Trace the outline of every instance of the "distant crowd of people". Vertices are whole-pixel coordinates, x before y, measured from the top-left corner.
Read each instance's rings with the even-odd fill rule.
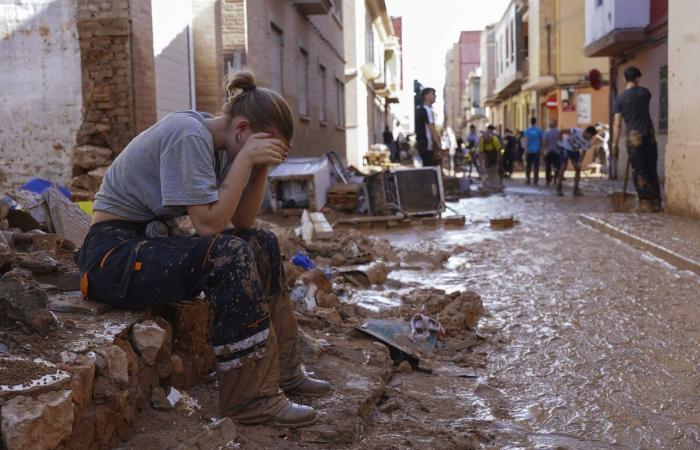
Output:
[[[595,151],[592,161],[599,161],[601,172],[606,173],[612,179],[617,179],[617,162],[623,122],[626,126],[626,147],[628,151],[628,169],[632,168],[632,180],[637,191],[641,212],[657,212],[662,210],[660,186],[657,171],[658,150],[649,108],[652,93],[640,85],[642,73],[638,68],[631,66],[624,71],[625,89],[616,99],[613,109],[615,115],[612,150],[610,145],[611,135],[607,124],[585,127],[559,128],[556,120],[551,120],[546,130],[539,127],[536,117],[531,118],[529,127],[523,131],[513,131],[507,127],[501,135],[492,124],[480,131],[472,124],[466,137],[455,138],[454,156],[466,161],[470,178],[473,169],[478,170],[484,190],[499,191],[503,188],[502,179],[512,175],[517,162],[524,165],[525,183],[539,185],[540,167],[543,161],[546,185],[556,187],[557,195],[562,196],[565,171],[570,167],[574,172],[572,195],[579,196],[583,195],[579,186],[583,159],[587,151]],[[423,103],[417,107],[415,117],[416,147],[425,167],[439,165],[445,155],[439,134],[436,129],[432,108],[436,98],[436,91],[432,88],[425,88],[422,92]]]

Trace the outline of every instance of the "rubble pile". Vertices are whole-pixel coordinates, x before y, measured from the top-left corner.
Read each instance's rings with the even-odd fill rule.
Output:
[[[107,170],[113,159],[113,154],[110,148],[92,145],[80,145],[74,147],[72,156],[74,177],[70,181],[69,186],[74,196],[81,199],[92,199],[94,195],[99,189]]]
[[[402,317],[408,319],[416,313],[421,313],[436,318],[446,330],[448,336],[458,336],[469,330],[474,330],[479,320],[485,313],[481,298],[478,294],[472,291],[461,292],[457,291],[448,294],[442,290],[431,288],[429,289],[416,289],[402,297],[403,303],[399,308]]]

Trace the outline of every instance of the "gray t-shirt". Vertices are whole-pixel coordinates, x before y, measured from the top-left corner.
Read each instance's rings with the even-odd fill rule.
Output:
[[[544,135],[545,149],[547,153],[558,152],[558,146],[560,135],[559,129],[555,128],[549,128]]]
[[[186,206],[212,203],[218,200],[218,186],[231,165],[225,151],[214,151],[212,135],[205,126],[204,118],[211,115],[194,111],[183,111],[170,114],[132,140],[109,167],[94,202],[94,210],[107,212],[133,221],[148,221],[158,218],[170,218],[182,215],[186,212]]]

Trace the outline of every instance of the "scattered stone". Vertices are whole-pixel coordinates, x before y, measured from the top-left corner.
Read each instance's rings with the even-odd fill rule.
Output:
[[[345,265],[346,264],[346,260],[344,256],[339,253],[337,253],[331,256],[331,265],[336,267]]]
[[[316,339],[302,329],[299,329],[299,349],[302,362],[308,364],[317,361],[321,355],[323,348],[320,341]]]
[[[369,280],[372,285],[382,285],[386,282],[389,271],[386,265],[382,262],[372,263],[369,268],[367,268],[365,272]]]
[[[35,251],[37,252],[25,253],[21,253],[17,254],[17,261],[19,266],[29,270],[34,273],[38,273],[43,274],[50,273],[56,270],[58,265],[57,261],[53,258],[49,252],[45,251]]]
[[[0,267],[4,266],[12,261],[14,257],[14,253],[11,249],[8,243],[4,242],[0,242]]]
[[[153,365],[159,352],[165,341],[167,332],[153,321],[148,320],[143,322],[135,324],[132,329],[132,341],[140,353],[147,365]]]
[[[331,293],[326,293],[322,291],[316,291],[316,302],[318,307],[327,308],[340,308],[340,301],[336,295]]]
[[[404,360],[399,365],[397,369],[398,372],[408,374],[412,373],[413,370],[411,365],[408,361]]]
[[[56,317],[47,309],[48,299],[46,292],[41,289],[28,270],[22,269],[13,269],[3,275],[0,279],[0,324],[12,325],[16,320],[28,325],[31,330],[44,336],[57,327]]]
[[[2,419],[0,428],[5,446],[9,450],[45,450],[54,449],[71,434],[74,420],[74,408],[69,390],[46,393],[38,396],[36,400],[30,397],[19,396],[6,402],[2,407],[1,413]]]
[[[224,418],[216,421],[182,445],[176,448],[176,450],[206,450],[226,447],[235,441],[237,434],[235,424],[228,418]]]

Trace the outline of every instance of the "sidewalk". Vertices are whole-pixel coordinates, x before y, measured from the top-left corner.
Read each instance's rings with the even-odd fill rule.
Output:
[[[580,215],[580,222],[643,251],[649,252],[682,270],[688,270],[700,275],[700,221],[665,214],[605,213],[589,213]]]

